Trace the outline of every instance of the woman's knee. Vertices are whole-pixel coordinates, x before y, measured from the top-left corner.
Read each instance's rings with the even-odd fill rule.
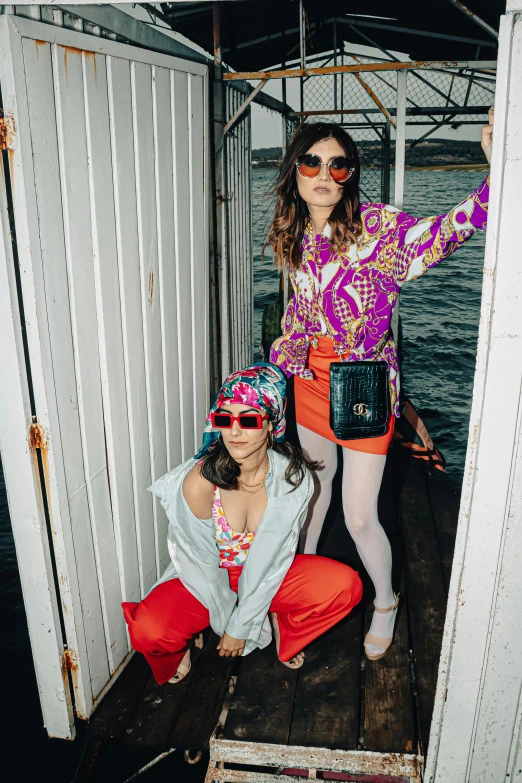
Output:
[[[358,573],[348,566],[344,565],[341,572],[340,568],[336,576],[335,585],[347,605],[354,606],[360,602],[363,594],[363,587],[361,579]]]
[[[349,566],[338,561],[314,555],[314,566],[314,577],[311,581],[312,593],[319,603],[329,603],[333,600],[337,606],[340,600],[345,606],[355,606],[361,599],[363,591],[362,582],[357,572]],[[307,562],[303,561],[305,567]],[[307,556],[299,556],[302,558]]]
[[[142,604],[123,604],[124,616],[128,625],[130,638],[132,646],[137,652],[144,653],[151,653],[158,649],[164,637],[164,624],[161,617],[154,613],[147,610],[147,607]]]
[[[367,510],[352,508],[344,508],[345,522],[349,532],[353,535],[361,535],[366,533],[375,523],[379,524],[376,511]]]

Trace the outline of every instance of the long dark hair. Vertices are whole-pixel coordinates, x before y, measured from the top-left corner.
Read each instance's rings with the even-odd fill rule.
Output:
[[[342,197],[332,210],[329,220],[332,230],[330,241],[334,252],[341,252],[350,244],[354,242],[362,230],[359,194],[360,162],[356,145],[348,133],[335,123],[319,122],[302,125],[296,132],[283,159],[277,180],[272,192],[277,198],[274,218],[264,248],[268,243],[272,248],[275,264],[280,267],[285,263],[297,270],[302,264],[301,244],[309,215],[307,205],[298,192],[296,177],[296,164],[299,157],[307,152],[315,143],[332,137],[343,147],[346,155],[355,169],[352,175],[342,187]]]
[[[204,457],[201,467],[201,475],[219,488],[231,490],[239,488],[238,481],[240,473],[240,466],[230,455],[220,437],[211,453]],[[288,458],[288,463],[285,473],[285,480],[293,487],[292,491],[299,487],[305,477],[306,469],[315,470],[320,467],[319,463],[309,460],[303,452],[300,446],[283,441],[273,445],[272,450]]]

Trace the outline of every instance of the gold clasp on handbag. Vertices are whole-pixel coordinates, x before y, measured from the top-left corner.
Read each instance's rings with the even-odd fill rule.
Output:
[[[368,411],[367,405],[364,403],[357,403],[353,406],[353,410],[356,415],[363,415],[367,413]]]

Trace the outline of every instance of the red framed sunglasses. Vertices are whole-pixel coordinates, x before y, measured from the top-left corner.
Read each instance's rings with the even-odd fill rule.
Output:
[[[240,414],[236,416],[232,416],[232,414],[224,412],[225,413],[210,413],[211,426],[217,429],[228,429],[232,427],[234,421],[237,421],[241,429],[248,429],[257,430],[262,429],[262,422],[270,418],[268,414],[263,416],[259,413],[251,412]]]
[[[296,164],[298,170],[301,175],[307,178],[314,178],[319,175],[324,165],[326,165],[329,175],[336,183],[341,184],[347,181],[351,176],[355,170],[347,157],[339,156],[332,158],[328,163],[324,163],[318,155],[314,154],[305,154],[298,157]]]

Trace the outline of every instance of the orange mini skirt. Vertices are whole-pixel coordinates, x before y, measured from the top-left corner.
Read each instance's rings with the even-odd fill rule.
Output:
[[[386,433],[380,437],[349,440],[342,441],[336,438],[330,426],[330,403],[329,399],[330,385],[330,363],[340,361],[339,356],[335,353],[333,340],[329,337],[319,337],[317,349],[310,344],[306,368],[311,370],[314,376],[313,380],[305,380],[295,375],[294,387],[296,418],[297,423],[323,437],[353,451],[382,455],[386,455],[393,435],[395,416],[390,413]]]

